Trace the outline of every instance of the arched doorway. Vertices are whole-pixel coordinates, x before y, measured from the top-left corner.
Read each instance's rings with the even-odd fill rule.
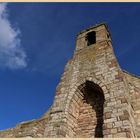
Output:
[[[77,127],[75,130],[76,137],[103,137],[103,117],[104,101],[104,97],[103,90],[96,84],[90,81],[86,81],[86,82],[82,84],[79,86],[76,94],[82,95],[81,96],[81,98],[79,102],[77,122]]]

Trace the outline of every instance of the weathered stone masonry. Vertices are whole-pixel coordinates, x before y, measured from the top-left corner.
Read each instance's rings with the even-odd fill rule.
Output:
[[[14,128],[3,131],[0,132],[0,137],[89,137],[140,137],[140,78],[121,70],[113,51],[111,37],[108,28],[106,24],[101,24],[96,26],[89,28],[79,33],[76,42],[76,48],[72,59],[68,61],[67,65],[65,66],[65,70],[57,87],[56,92],[55,99],[51,109],[38,120],[31,121],[19,124]]]

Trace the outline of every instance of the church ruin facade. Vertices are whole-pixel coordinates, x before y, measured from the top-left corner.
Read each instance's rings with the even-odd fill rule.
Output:
[[[15,128],[8,129],[0,132],[0,137],[15,137],[55,137],[86,138],[98,137],[115,138],[125,137],[127,138],[140,137],[140,78],[129,73],[121,69],[114,54],[111,37],[110,33],[106,24],[100,24],[82,31],[78,34],[76,42],[76,48],[73,57],[68,62],[65,67],[65,69],[60,81],[56,89],[55,99],[53,104],[48,112],[43,115],[40,119],[22,123],[17,125]]]

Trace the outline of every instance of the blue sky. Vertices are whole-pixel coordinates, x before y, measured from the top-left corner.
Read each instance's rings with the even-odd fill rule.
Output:
[[[0,130],[13,127],[20,122],[38,118],[44,113],[46,112],[52,103],[55,93],[55,89],[59,81],[61,74],[63,73],[64,67],[68,60],[72,57],[75,46],[76,37],[79,31],[101,22],[106,22],[112,35],[114,51],[122,68],[132,73],[140,76],[140,54],[140,3],[9,3],[5,4],[1,3],[0,6],[0,98]]]

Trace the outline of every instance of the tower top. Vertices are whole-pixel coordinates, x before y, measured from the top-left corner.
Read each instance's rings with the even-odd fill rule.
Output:
[[[104,41],[111,41],[111,36],[109,31],[108,28],[107,24],[103,23],[99,24],[98,24],[94,26],[92,26],[84,30],[83,30],[80,32],[79,33],[77,37],[76,46],[76,51],[79,50],[86,48],[90,46],[91,47],[95,44],[99,44]]]
[[[109,33],[108,25],[107,24],[103,22],[104,23],[100,23],[93,26],[90,26],[90,27],[79,32],[78,35],[79,35],[83,33],[91,30],[97,28],[101,26],[104,26]]]

